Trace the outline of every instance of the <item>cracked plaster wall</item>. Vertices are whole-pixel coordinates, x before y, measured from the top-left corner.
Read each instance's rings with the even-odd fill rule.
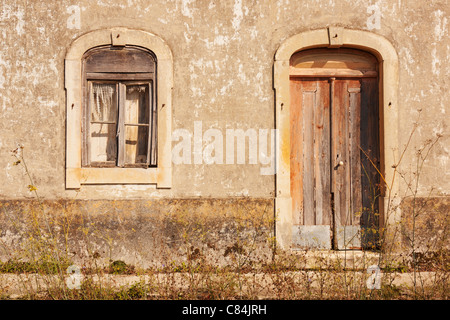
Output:
[[[173,116],[173,130],[180,129],[194,130],[194,121],[202,121],[203,131],[215,127],[223,132],[227,129],[274,128],[273,60],[275,52],[284,40],[302,31],[334,26],[370,31],[382,35],[392,43],[399,56],[399,114],[400,150],[405,144],[421,108],[419,125],[400,168],[407,178],[414,169],[415,150],[428,139],[442,135],[423,167],[419,188],[419,195],[427,195],[432,187],[436,196],[448,195],[450,188],[450,173],[448,128],[450,63],[449,21],[450,5],[446,0],[421,1],[403,0],[358,1],[342,0],[279,1],[261,0],[194,1],[186,0],[152,1],[123,1],[111,0],[89,1],[15,1],[3,0],[0,9],[0,182],[0,199],[16,199],[32,197],[27,187],[28,179],[20,168],[12,165],[14,159],[9,153],[19,143],[24,145],[25,158],[41,196],[51,199],[63,198],[98,199],[181,197],[227,197],[246,196],[271,199],[274,188],[274,177],[260,174],[260,164],[235,165],[223,164],[173,164],[173,187],[165,191],[152,186],[83,186],[79,193],[64,188],[65,131],[64,57],[67,49],[75,38],[91,30],[121,26],[149,31],[164,39],[172,50],[174,63]],[[406,182],[401,182],[401,191],[407,193]]]

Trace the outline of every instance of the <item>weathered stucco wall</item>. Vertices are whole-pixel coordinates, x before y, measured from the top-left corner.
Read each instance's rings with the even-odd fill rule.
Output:
[[[151,186],[84,186],[78,194],[64,189],[65,133],[64,55],[74,38],[92,30],[120,26],[145,30],[153,33],[165,40],[171,49],[174,57],[173,130],[180,128],[194,132],[194,121],[202,121],[203,132],[209,128],[226,129],[270,129],[274,127],[274,118],[272,69],[274,54],[282,41],[298,32],[335,25],[353,29],[369,30],[385,37],[394,45],[400,59],[399,109],[400,149],[406,144],[414,122],[418,121],[419,127],[403,160],[403,171],[414,170],[415,149],[438,134],[443,136],[433,150],[424,165],[419,187],[422,194],[427,194],[431,186],[438,195],[447,195],[449,191],[448,117],[446,117],[448,96],[449,54],[448,27],[449,5],[447,1],[380,1],[374,2],[357,1],[169,1],[148,3],[144,1],[75,1],[67,2],[3,1],[0,18],[2,48],[0,52],[0,103],[2,114],[0,137],[1,158],[0,195],[4,198],[30,197],[27,178],[13,165],[9,152],[19,143],[24,144],[26,160],[42,196],[53,198],[102,198],[211,196],[216,197],[241,196],[270,197],[274,189],[273,176],[259,175],[260,164],[248,164],[248,156],[245,165],[215,164],[173,165],[173,188],[169,190],[156,190]],[[417,120],[418,109],[422,109],[420,120]]]
[[[0,261],[37,261],[55,261],[58,255],[61,261],[69,261],[80,266],[107,265],[112,261],[121,260],[131,265],[143,268],[172,268],[184,265],[222,266],[233,265],[243,261],[247,264],[258,263],[267,263],[272,258],[274,221],[272,201],[265,199],[216,200],[212,199],[159,199],[157,200],[78,200],[40,201],[32,200],[0,201],[0,224],[1,236]]]
[[[29,187],[30,181],[22,166],[15,166],[11,151],[21,144],[28,169],[42,199],[90,200],[210,198],[248,197],[270,202],[274,195],[275,175],[261,175],[260,170],[268,164],[251,164],[247,155],[243,164],[199,164],[182,164],[173,164],[172,189],[158,189],[151,185],[85,185],[79,190],[65,190],[65,114],[64,57],[73,40],[92,30],[121,27],[148,31],[162,38],[172,50],[174,73],[172,130],[185,129],[194,134],[195,123],[201,123],[202,133],[211,128],[219,129],[225,138],[226,129],[273,129],[275,125],[273,78],[274,55],[282,42],[300,32],[334,26],[369,31],[384,37],[393,45],[399,57],[398,124],[400,156],[408,142],[413,128],[418,123],[395,177],[400,183],[400,196],[425,196],[447,197],[450,191],[449,119],[450,55],[449,26],[450,6],[447,0],[389,0],[369,1],[341,0],[281,1],[261,0],[194,1],[188,0],[150,1],[129,0],[69,1],[44,2],[27,0],[10,1],[3,0],[0,10],[0,200],[36,198]],[[427,152],[417,153],[420,148],[439,137],[420,168],[416,164],[417,156],[424,156]],[[420,180],[415,184],[418,174],[420,170]]]

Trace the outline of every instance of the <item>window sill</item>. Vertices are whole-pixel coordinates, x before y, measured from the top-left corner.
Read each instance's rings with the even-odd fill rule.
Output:
[[[76,189],[80,188],[82,184],[156,184],[158,188],[170,188],[170,177],[169,172],[170,168],[66,168],[66,188]]]

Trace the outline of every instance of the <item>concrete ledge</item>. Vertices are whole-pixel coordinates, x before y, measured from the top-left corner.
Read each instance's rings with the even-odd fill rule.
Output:
[[[365,283],[370,275],[366,272],[356,271],[350,271],[345,274],[341,272],[311,271],[281,272],[277,274],[263,273],[248,273],[244,274],[230,273],[226,277],[222,276],[224,281],[232,281],[234,277],[239,278],[244,286],[240,287],[242,292],[254,291],[257,287],[256,299],[275,299],[279,298],[278,292],[281,279],[287,279],[297,283],[300,289],[304,284],[310,289],[319,289],[328,283],[324,279],[330,283],[339,282],[346,277],[355,281],[355,285],[361,285],[360,290],[364,290]],[[127,289],[136,284],[153,286],[153,291],[148,298],[159,299],[158,290],[169,290],[182,292],[192,290],[193,295],[196,290],[200,291],[202,287],[202,282],[221,281],[219,274],[184,273],[154,273],[138,275],[114,275],[110,274],[82,276],[83,280],[88,279],[105,290],[114,290]],[[4,299],[26,299],[31,296],[44,298],[47,290],[52,288],[65,286],[68,277],[64,278],[52,275],[26,274],[0,274],[0,297]],[[414,285],[414,273],[387,273],[380,276],[383,285],[400,290],[409,291]],[[432,286],[436,282],[437,272],[422,272],[416,275],[420,280],[420,287]],[[331,286],[324,290],[334,290]]]

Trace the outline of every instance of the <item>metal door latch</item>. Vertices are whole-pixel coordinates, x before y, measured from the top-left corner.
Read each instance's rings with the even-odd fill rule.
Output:
[[[334,170],[337,170],[339,167],[344,165],[344,163],[342,160],[338,162],[338,163],[334,168]]]

